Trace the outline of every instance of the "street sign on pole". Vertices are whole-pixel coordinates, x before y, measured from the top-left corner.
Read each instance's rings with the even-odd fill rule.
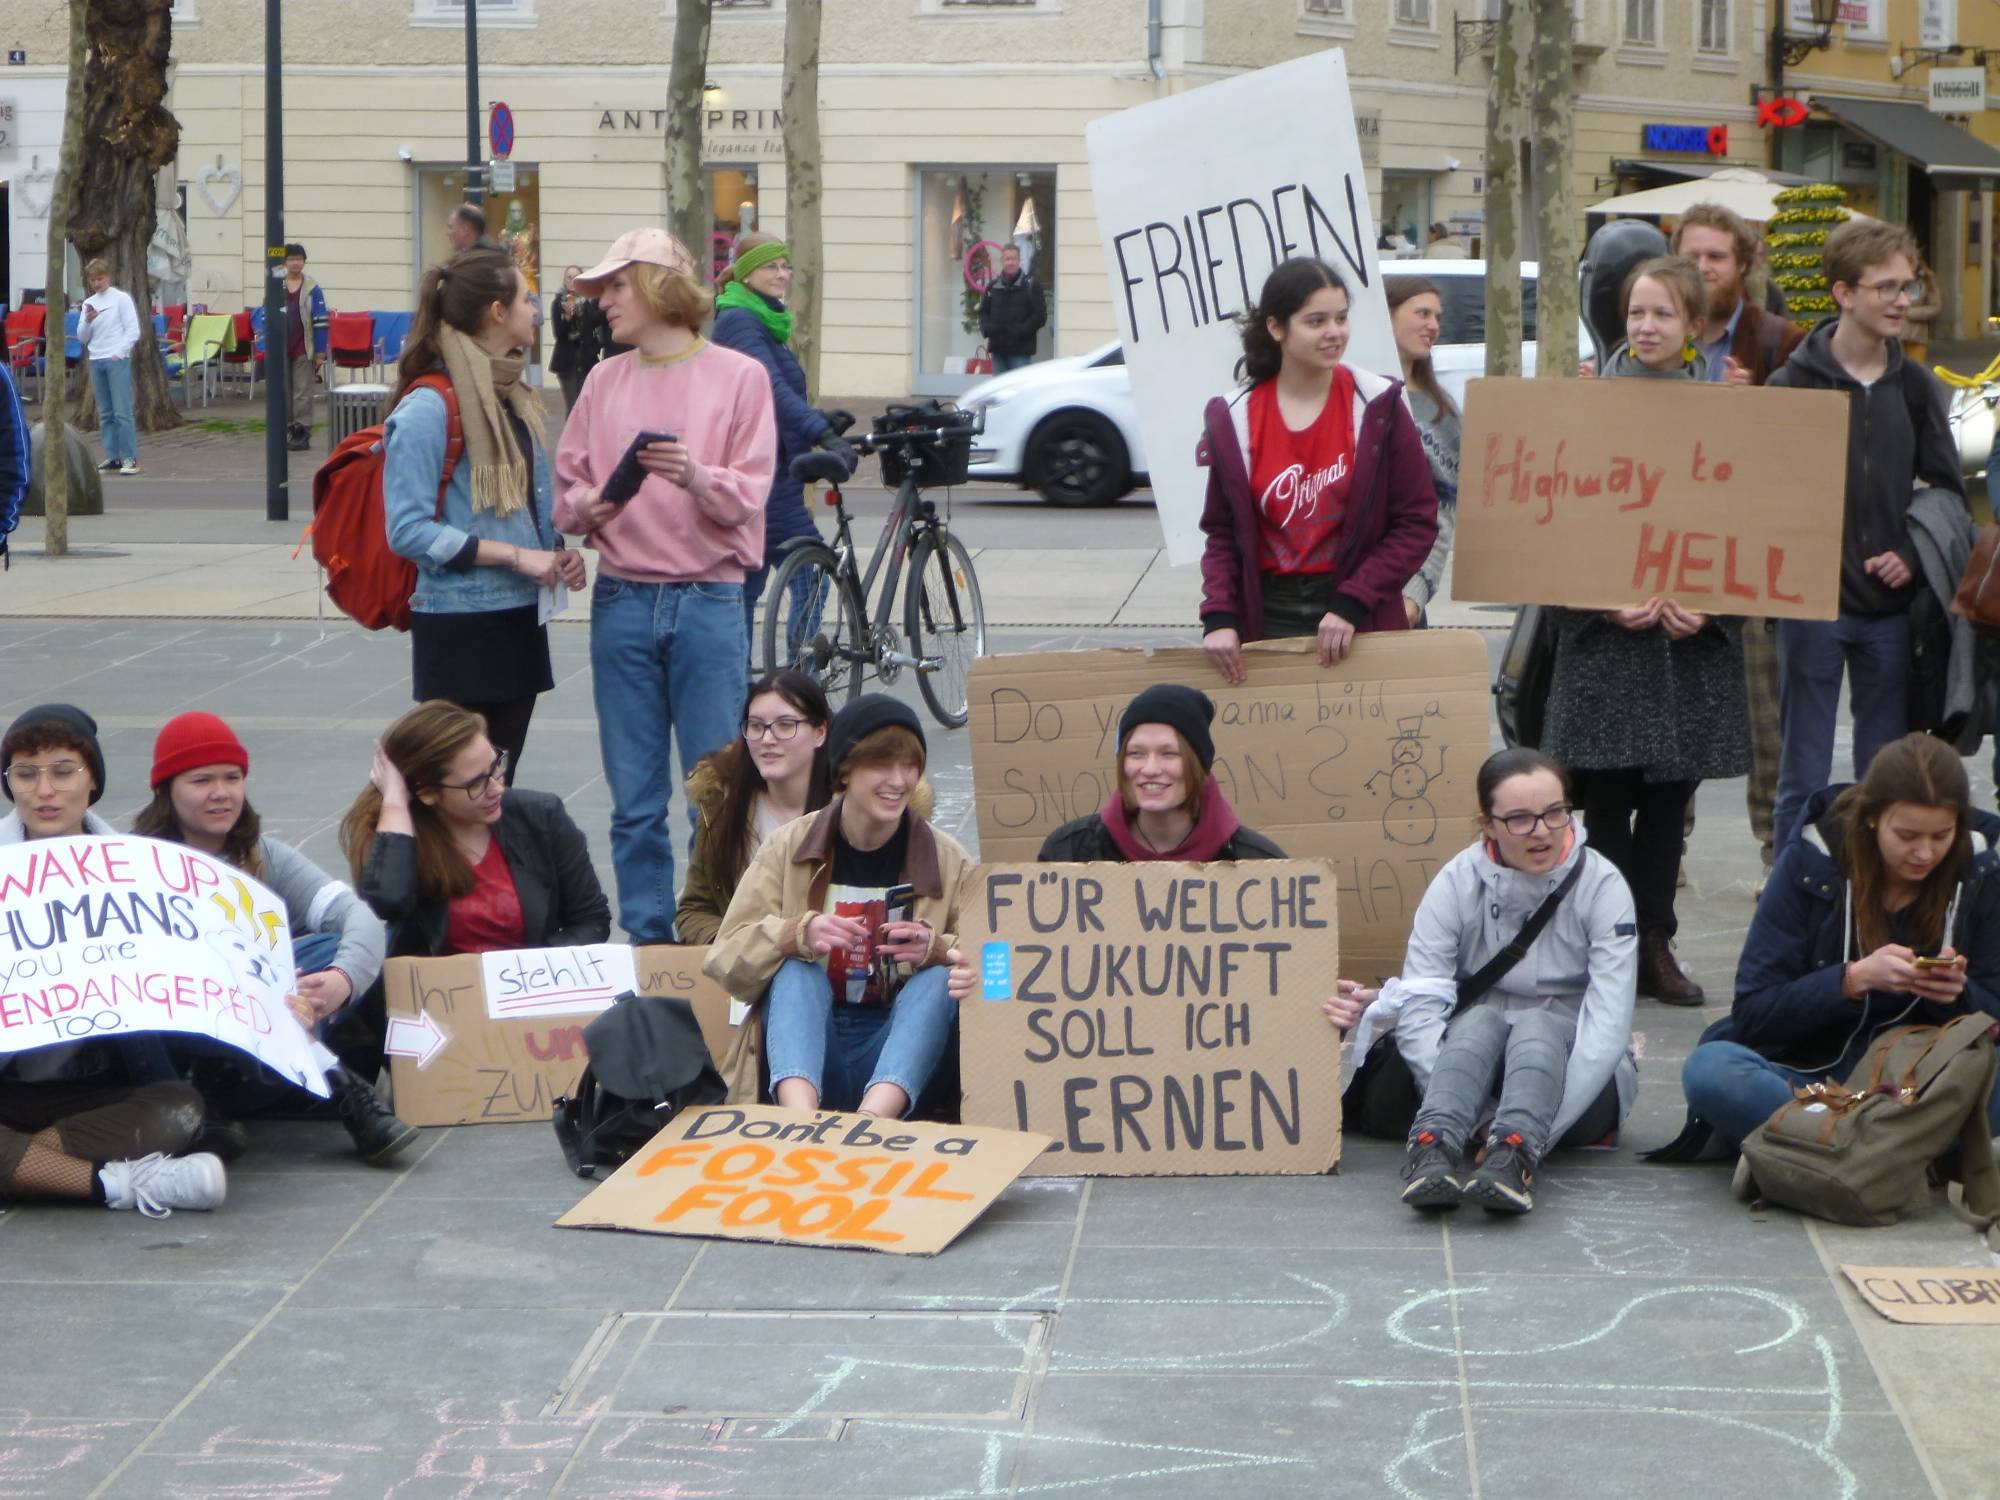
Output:
[[[493,193],[512,193],[516,186],[516,173],[515,164],[508,160],[497,158],[488,165],[488,188]]]

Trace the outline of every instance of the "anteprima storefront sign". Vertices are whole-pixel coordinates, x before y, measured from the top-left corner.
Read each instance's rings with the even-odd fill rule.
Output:
[[[782,112],[777,109],[737,109],[708,109],[703,112],[703,155],[711,160],[734,157],[751,160],[782,159],[784,152],[782,137]],[[666,127],[667,109],[649,108],[600,108],[597,130],[663,133]]]

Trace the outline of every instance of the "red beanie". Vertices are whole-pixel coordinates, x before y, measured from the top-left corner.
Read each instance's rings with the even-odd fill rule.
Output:
[[[199,767],[220,764],[234,765],[247,774],[249,767],[249,754],[226,723],[214,714],[197,711],[176,716],[165,725],[156,739],[150,785],[156,791],[176,775]]]

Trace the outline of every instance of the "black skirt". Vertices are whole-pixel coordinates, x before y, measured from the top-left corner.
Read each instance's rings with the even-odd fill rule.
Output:
[[[538,624],[536,605],[496,611],[459,613],[411,612],[413,692],[416,701],[438,698],[457,703],[494,703],[529,697],[552,689],[553,679],[546,626]]]

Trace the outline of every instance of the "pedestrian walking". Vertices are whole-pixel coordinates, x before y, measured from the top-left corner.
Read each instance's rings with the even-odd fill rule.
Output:
[[[1414,421],[1429,465],[1437,502],[1438,537],[1425,561],[1405,586],[1403,596],[1410,626],[1423,624],[1425,610],[1441,588],[1455,534],[1461,437],[1461,412],[1436,378],[1431,352],[1442,331],[1443,302],[1436,284],[1418,276],[1389,276],[1383,282],[1403,374],[1403,398]]]
[[[133,476],[141,472],[137,455],[131,356],[140,336],[140,323],[132,297],[113,284],[110,263],[97,257],[83,267],[88,293],[80,310],[80,341],[87,359],[105,457],[99,467],[102,472]]]
[[[1012,244],[1001,247],[999,271],[982,291],[978,307],[978,322],[996,375],[1026,366],[1034,360],[1039,332],[1048,322],[1046,293],[1040,284],[1023,266],[1020,247]]]
[[[1677,930],[1675,899],[1686,813],[1700,780],[1739,776],[1750,768],[1750,753],[1740,628],[1735,620],[1687,609],[1669,597],[1656,596],[1611,611],[1562,609],[1557,614],[1557,643],[1542,747],[1568,766],[1592,845],[1625,876],[1636,908],[1639,940],[1638,992],[1674,1005],[1700,1005],[1704,990],[1681,969],[1670,945]],[[1641,263],[1624,287],[1627,339],[1608,356],[1601,377],[1684,381],[1705,380],[1707,371],[1698,347],[1707,293],[1689,262],[1666,255]]]
[[[319,370],[328,352],[329,321],[325,296],[318,283],[306,274],[307,254],[303,244],[290,243],[285,250],[286,356],[288,364],[289,410],[288,446],[292,452],[310,448],[313,403]]]
[[[1438,539],[1437,501],[1423,442],[1400,396],[1401,383],[1341,363],[1348,343],[1349,293],[1335,269],[1318,259],[1294,258],[1275,267],[1243,321],[1238,390],[1208,402],[1199,457],[1210,469],[1202,526],[1207,539],[1202,562],[1204,648],[1227,683],[1243,682],[1242,642],[1281,637],[1316,636],[1322,666],[1344,660],[1358,632],[1408,628],[1403,593]]]
[[[1932,487],[1964,499],[1963,479],[1941,387],[1928,371],[1904,357],[1900,341],[1911,303],[1922,291],[1919,250],[1909,230],[1879,220],[1853,220],[1838,226],[1826,241],[1823,261],[1839,314],[1823,319],[1767,383],[1778,388],[1838,390],[1849,398],[1849,424],[1838,618],[1834,621],[1786,620],[1779,624],[1782,748],[1774,817],[1777,846],[1783,849],[1798,832],[1807,798],[1830,780],[1841,680],[1847,678],[1853,729],[1854,776],[1861,779],[1881,747],[1901,737],[1908,728],[1906,697],[1912,650],[1909,610],[1922,578],[1908,517],[1916,487]]]
[[[636,346],[593,369],[562,432],[558,525],[585,536],[600,560],[592,601],[590,662],[603,763],[613,799],[612,848],[621,922],[633,943],[674,941],[674,854],[666,820],[672,789],[669,748],[676,743],[684,773],[740,732],[749,659],[743,600],[743,579],[763,563],[764,507],[778,455],[771,381],[757,361],[701,337],[712,304],[688,251],[664,229],[644,228],[621,235],[601,262],[576,280],[579,293],[598,297],[614,337]],[[607,500],[602,492],[623,461],[637,463],[641,481],[625,500]]]
[[[563,394],[566,413],[573,409],[585,378],[602,353],[599,334],[602,316],[594,300],[580,296],[574,289],[574,280],[581,268],[572,264],[564,269],[561,288],[551,303],[554,345],[549,368],[556,375]]]
[[[517,778],[537,696],[553,687],[546,621],[558,606],[557,589],[582,587],[586,573],[581,555],[564,548],[554,523],[549,462],[541,440],[544,415],[540,394],[523,379],[533,311],[522,277],[504,251],[473,248],[426,272],[418,311],[398,367],[399,396],[385,426],[384,500],[390,547],[417,566],[417,587],[411,599],[412,684],[415,700],[447,699],[480,715]],[[463,444],[437,516],[439,489],[453,436],[452,412]],[[417,381],[443,374],[454,400]]]

